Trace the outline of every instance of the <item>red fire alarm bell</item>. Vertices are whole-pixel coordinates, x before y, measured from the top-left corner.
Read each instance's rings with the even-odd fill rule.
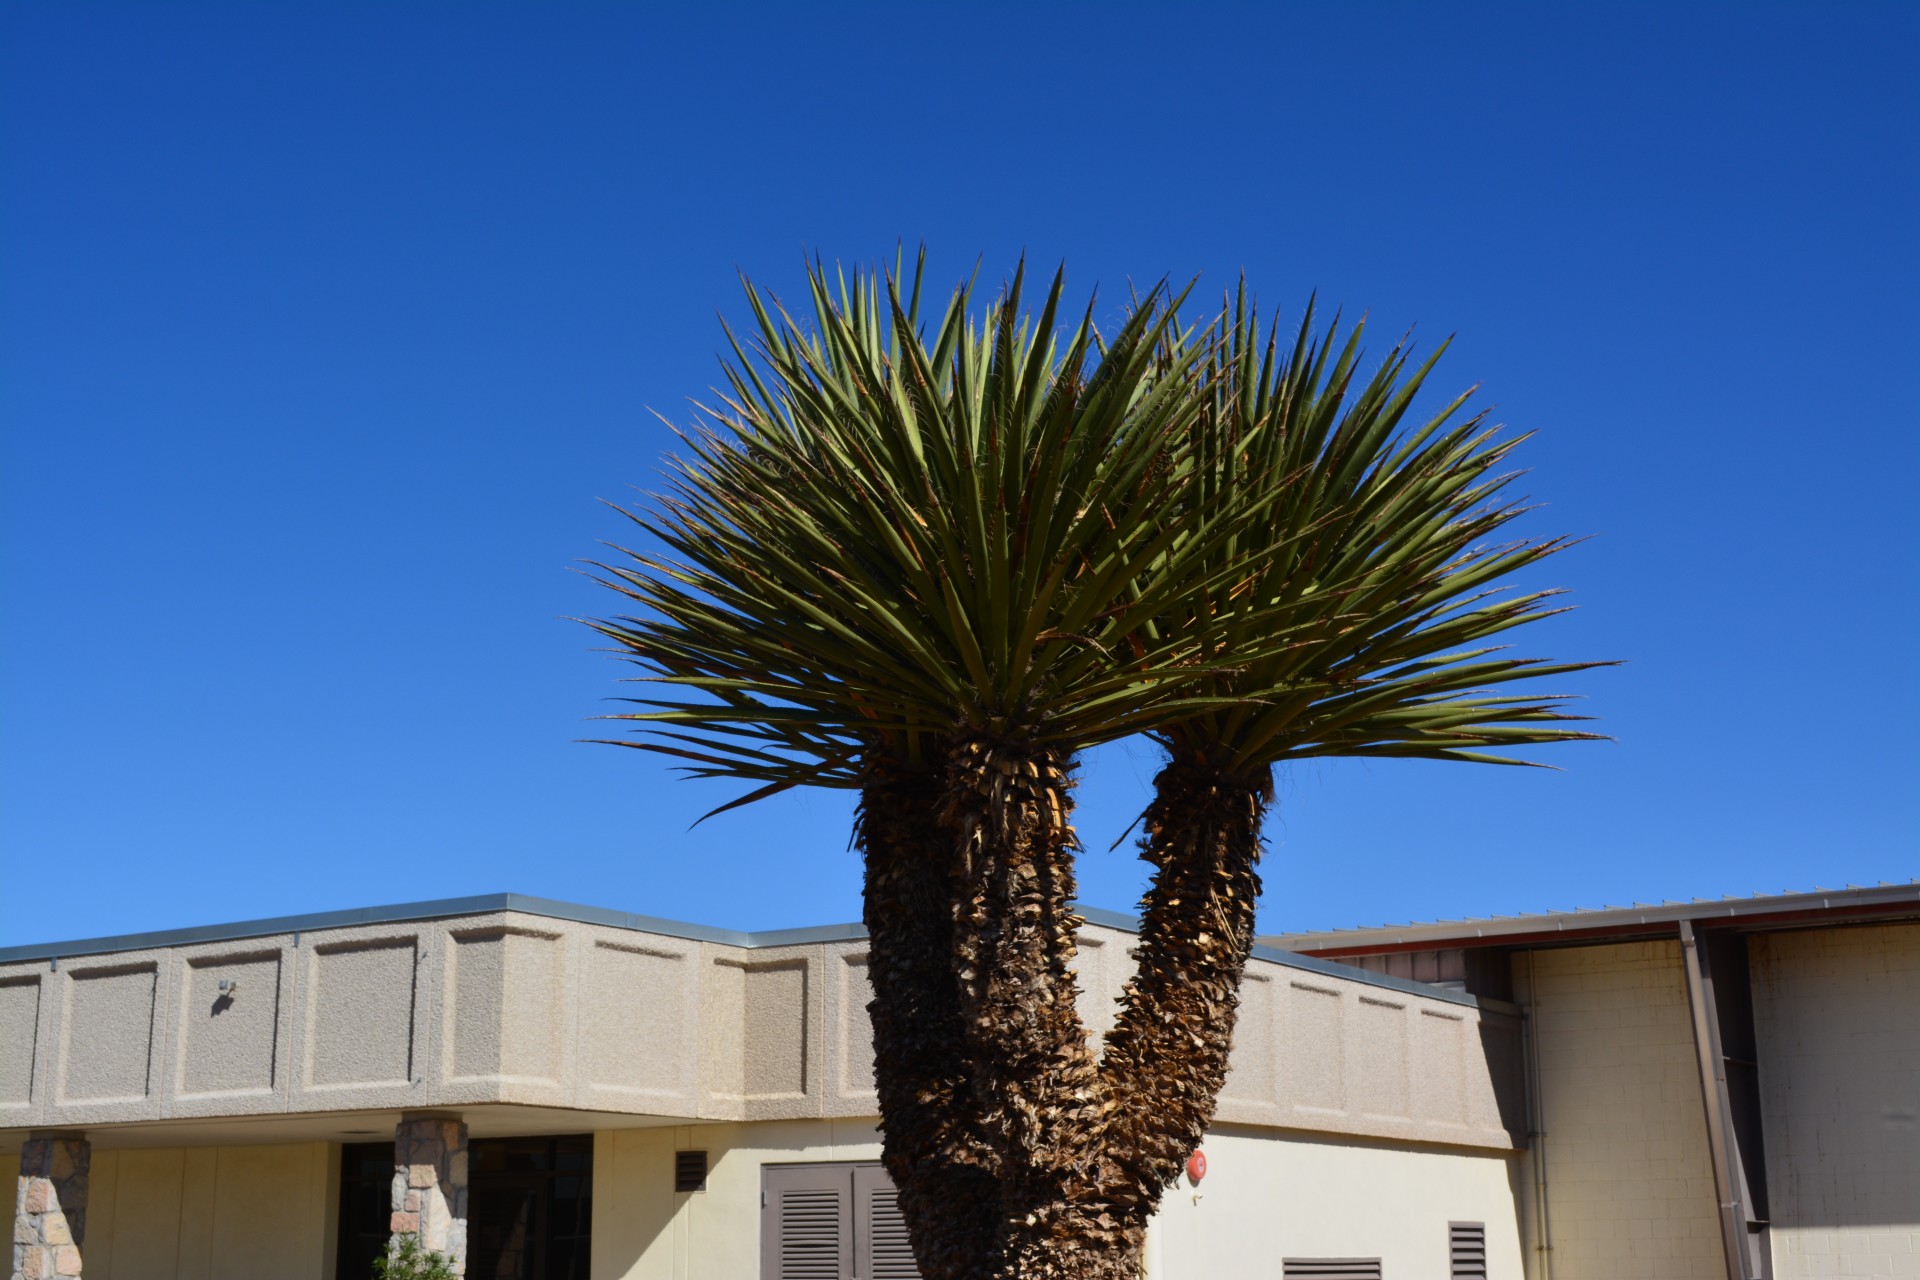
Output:
[[[1191,1182],[1197,1186],[1207,1174],[1208,1162],[1203,1150],[1196,1149],[1190,1156],[1186,1164],[1186,1172]]]

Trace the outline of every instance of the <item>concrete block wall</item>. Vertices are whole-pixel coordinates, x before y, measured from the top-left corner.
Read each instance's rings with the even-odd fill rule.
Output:
[[[1753,938],[1750,946],[1775,1273],[1779,1280],[1845,1276],[1920,1276],[1920,923],[1782,932]]]
[[[1544,1135],[1529,1153],[1523,1180],[1530,1249],[1540,1245],[1532,1160],[1538,1152],[1547,1172],[1552,1275],[1555,1280],[1701,1280],[1726,1274],[1679,943],[1661,941],[1532,952],[1514,958],[1515,992],[1536,1018],[1538,1101]]]

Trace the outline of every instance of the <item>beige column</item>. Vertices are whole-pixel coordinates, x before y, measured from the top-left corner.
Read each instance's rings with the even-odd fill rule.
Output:
[[[82,1273],[82,1247],[85,1231],[90,1145],[83,1134],[62,1132],[34,1132],[21,1147],[13,1236],[12,1280],[52,1280],[56,1277],[79,1277]]]
[[[468,1128],[457,1113],[422,1112],[404,1114],[396,1127],[391,1232],[395,1242],[412,1236],[423,1248],[448,1256],[457,1275],[465,1273],[468,1200]]]

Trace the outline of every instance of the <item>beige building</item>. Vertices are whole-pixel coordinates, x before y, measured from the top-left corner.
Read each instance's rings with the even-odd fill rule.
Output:
[[[1518,1005],[1526,1031],[1530,1141],[1517,1163],[1516,1216],[1530,1275],[1553,1280],[1619,1278],[1920,1276],[1920,887],[1909,885],[1286,936],[1267,943],[1386,974],[1420,978]]]
[[[393,1231],[413,1232],[489,1280],[733,1280],[913,1276],[890,1186],[879,1171],[862,930],[847,926],[749,935],[506,895],[0,951],[0,1154],[20,1164],[13,1272],[123,1280],[325,1280],[361,1276]],[[1726,1276],[1718,1188],[1731,1171],[1748,1179],[1741,1229],[1767,1246],[1755,1275],[1846,1275],[1881,1258],[1896,1276],[1920,1257],[1920,1144],[1914,1131],[1920,1035],[1920,888],[1904,886],[1828,898],[1747,900],[1710,923],[1706,906],[1643,912],[1630,929],[1607,913],[1531,918],[1528,932],[1469,925],[1268,940],[1249,969],[1232,1070],[1207,1147],[1208,1175],[1171,1189],[1149,1239],[1148,1272],[1157,1277]],[[1129,919],[1091,911],[1082,949],[1086,1020],[1104,1031],[1127,973]],[[1703,989],[1728,1062],[1746,1026],[1758,1045],[1757,1080],[1726,1067],[1703,1095],[1696,1038]]]

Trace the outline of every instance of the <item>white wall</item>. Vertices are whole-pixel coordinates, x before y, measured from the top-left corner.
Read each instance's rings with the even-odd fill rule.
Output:
[[[1920,925],[1903,924],[1785,932],[1755,938],[1750,942],[1775,1268],[1779,1280],[1850,1275],[1920,1276]]]

